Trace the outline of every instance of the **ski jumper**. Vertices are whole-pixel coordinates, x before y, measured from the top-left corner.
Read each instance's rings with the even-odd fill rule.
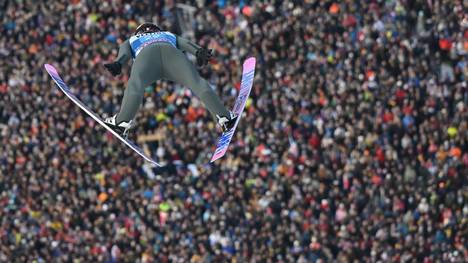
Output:
[[[229,112],[224,106],[219,98],[211,88],[206,80],[201,77],[193,64],[188,59],[182,51],[185,51],[195,55],[197,50],[201,47],[185,39],[169,32],[155,32],[153,33],[145,33],[132,36],[120,45],[118,56],[116,61],[123,65],[131,58],[133,58],[133,64],[131,70],[131,74],[125,91],[121,107],[116,119],[117,123],[124,121],[128,122],[134,119],[143,99],[145,87],[149,86],[158,80],[163,79],[176,82],[190,88],[203,103],[213,116],[229,116]]]

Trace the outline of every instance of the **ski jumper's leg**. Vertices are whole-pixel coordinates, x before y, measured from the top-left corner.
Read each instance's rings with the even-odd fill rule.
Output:
[[[201,77],[192,62],[184,55],[182,51],[169,45],[161,45],[161,49],[163,61],[163,76],[164,78],[181,84],[191,89],[195,94],[200,99],[216,120],[216,115],[223,116],[230,116],[228,111],[224,106],[220,99],[210,86],[206,80]]]
[[[161,51],[158,45],[151,45],[144,48],[136,58],[132,66],[131,73],[124,95],[120,111],[116,118],[116,122],[119,123],[123,121],[127,122],[134,119],[141,104],[143,99],[145,87],[147,87],[162,77]]]

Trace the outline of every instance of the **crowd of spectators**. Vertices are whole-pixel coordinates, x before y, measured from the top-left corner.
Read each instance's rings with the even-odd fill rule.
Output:
[[[0,3],[0,262],[411,262],[461,262],[468,257],[467,242],[468,91],[467,87],[468,21],[466,0],[289,1],[185,1],[183,8],[172,1],[12,0]],[[146,90],[144,104],[136,119],[139,127],[130,136],[166,167],[155,169],[110,135],[56,89],[43,67],[44,62],[53,64],[80,99],[103,116],[117,113],[130,67],[118,78],[113,78],[101,65],[116,58],[118,44],[128,38],[138,24],[149,20],[216,51],[215,59],[201,71],[228,105],[232,105],[239,87],[242,60],[249,56],[257,57],[256,76],[250,99],[227,156],[213,164],[207,164],[220,132],[198,99],[192,96],[189,89],[173,83],[161,81]]]

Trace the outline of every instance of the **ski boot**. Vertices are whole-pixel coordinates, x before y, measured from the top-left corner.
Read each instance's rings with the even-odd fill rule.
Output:
[[[133,123],[133,119],[128,122],[123,121],[117,124],[116,123],[116,116],[118,115],[114,115],[113,117],[106,118],[104,121],[109,127],[124,138],[127,139],[130,129],[134,127]]]
[[[218,119],[218,123],[220,126],[223,132],[224,133],[232,129],[234,126],[237,120],[238,116],[237,116],[232,112],[230,110],[229,115],[231,116],[222,116],[216,115],[217,119]]]

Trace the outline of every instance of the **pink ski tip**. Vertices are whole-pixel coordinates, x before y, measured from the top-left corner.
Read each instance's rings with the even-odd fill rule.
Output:
[[[44,64],[45,69],[49,72],[54,74],[58,74],[57,71],[52,65],[48,64]]]
[[[255,57],[251,57],[249,58],[243,63],[243,67],[246,68],[250,68],[254,67],[256,62],[256,58]]]

